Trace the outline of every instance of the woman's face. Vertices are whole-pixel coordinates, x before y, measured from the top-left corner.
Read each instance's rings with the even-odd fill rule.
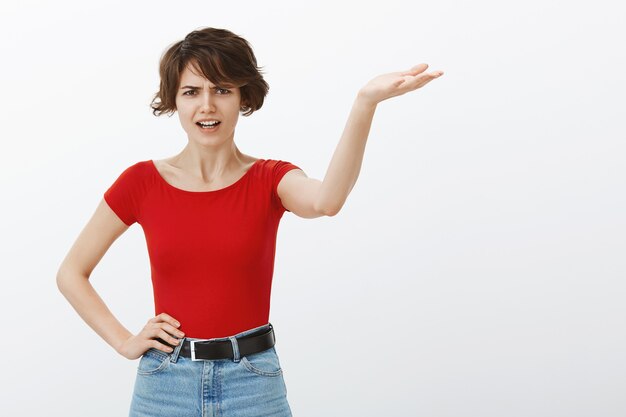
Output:
[[[202,76],[196,73],[188,66],[181,75],[180,86],[176,95],[176,107],[182,127],[187,132],[189,139],[205,145],[216,145],[233,139],[236,125],[238,120],[241,103],[240,89],[237,87],[217,86]],[[213,120],[221,122],[214,127],[208,126],[204,127],[200,125],[199,121],[211,121]]]

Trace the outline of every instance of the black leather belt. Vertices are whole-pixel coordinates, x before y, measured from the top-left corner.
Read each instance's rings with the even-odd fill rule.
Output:
[[[185,338],[178,355],[195,360],[228,359],[234,359],[234,354],[233,347],[230,339],[222,340],[194,341]],[[275,342],[275,337],[273,327],[270,323],[269,329],[261,329],[252,333],[242,336],[236,338],[238,346],[240,358],[244,356],[263,351],[274,346]],[[160,342],[172,347],[176,347],[169,344],[158,338]]]

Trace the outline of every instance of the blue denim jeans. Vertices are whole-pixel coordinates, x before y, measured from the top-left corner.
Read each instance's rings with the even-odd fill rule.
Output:
[[[183,338],[170,354],[154,348],[147,350],[139,361],[130,410],[129,417],[261,417],[265,416],[288,417],[292,416],[286,395],[287,391],[275,346],[260,352],[240,357],[237,338],[261,329],[269,329],[269,323],[228,337],[209,339]],[[231,359],[199,360],[179,356],[180,349],[185,339],[190,340],[231,340],[235,357]]]

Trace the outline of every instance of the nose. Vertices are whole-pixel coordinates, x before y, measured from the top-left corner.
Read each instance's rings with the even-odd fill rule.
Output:
[[[210,111],[214,110],[214,107],[212,98],[210,92],[203,92],[201,102],[201,109],[206,111]]]

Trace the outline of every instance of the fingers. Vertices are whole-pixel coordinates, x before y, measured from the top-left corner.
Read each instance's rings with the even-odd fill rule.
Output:
[[[424,63],[413,66],[409,71],[399,73],[403,77],[409,76],[413,78],[406,79],[406,78],[398,82],[394,83],[394,87],[408,88],[410,92],[411,91],[418,88],[435,79],[443,75],[443,71],[440,70],[428,73],[423,73],[428,67],[428,65]],[[413,82],[408,83],[409,79]]]
[[[157,332],[156,336],[157,336],[164,341],[170,344],[175,346],[179,344],[179,339],[175,338],[165,331],[165,330],[162,329]]]
[[[442,74],[443,76],[443,71],[437,71],[430,73],[426,74],[422,74],[422,75],[418,77],[416,76],[414,79],[413,83],[409,86],[408,87],[411,91],[421,87],[433,80],[440,77]]]
[[[183,332],[179,330],[175,327],[169,324],[165,323],[161,323],[161,328],[166,331],[170,334],[179,338],[181,338],[184,336],[184,332]]]
[[[168,334],[174,335],[181,338],[184,336],[184,332],[178,330],[180,323],[172,317],[165,313],[161,313],[161,314],[154,318],[160,318],[164,321],[160,322],[156,322],[158,323],[162,329],[167,330]]]
[[[150,344],[153,347],[166,352],[172,352],[173,349],[157,340],[152,339],[157,337],[165,342],[175,346],[180,343],[178,339],[172,336],[180,338],[184,337],[185,333],[177,329],[181,324],[167,313],[162,313],[149,320],[152,328]]]
[[[155,348],[164,352],[169,353],[173,352],[173,348],[169,347],[170,346],[165,345],[154,339],[151,339],[150,344],[151,347]]]
[[[162,313],[151,319],[149,320],[152,322],[156,323],[161,322],[163,321],[168,323],[173,326],[177,327],[181,326],[179,322],[169,315],[165,313]]]
[[[434,72],[422,74],[419,78],[420,80],[424,80],[427,82],[433,79],[437,78],[442,75],[443,75],[443,71],[436,71]]]

